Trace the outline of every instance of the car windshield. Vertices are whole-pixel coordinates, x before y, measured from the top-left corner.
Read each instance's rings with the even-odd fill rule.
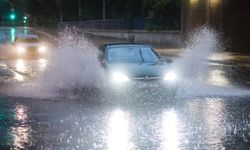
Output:
[[[109,62],[132,62],[130,63],[137,62],[141,62],[143,61],[141,55],[140,48],[138,47],[118,47],[114,48],[110,48],[108,51],[108,53],[107,58]]]
[[[151,48],[147,47],[116,47],[114,48],[109,48],[107,56],[108,62],[129,62],[133,63],[138,62],[153,62],[160,61],[160,59],[159,57]]]
[[[144,47],[139,49],[141,49],[141,51],[142,57],[145,62],[155,62],[160,61],[160,57],[156,54],[156,52],[152,50],[153,49],[148,47]]]
[[[17,37],[16,42],[25,43],[35,43],[39,42],[39,39],[37,38],[18,38]]]

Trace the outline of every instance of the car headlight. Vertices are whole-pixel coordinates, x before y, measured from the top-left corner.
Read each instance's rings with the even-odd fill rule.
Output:
[[[17,52],[21,54],[25,52],[27,50],[23,47],[19,46],[18,48],[17,46]]]
[[[126,82],[130,81],[130,80],[127,76],[123,74],[118,72],[114,72],[112,75],[112,79],[115,83],[119,83]]]
[[[176,74],[172,71],[169,72],[164,76],[164,80],[167,81],[172,81],[176,80]]]
[[[40,48],[38,49],[40,53],[42,53],[46,52],[46,47],[44,46],[40,46],[42,47],[38,47]]]

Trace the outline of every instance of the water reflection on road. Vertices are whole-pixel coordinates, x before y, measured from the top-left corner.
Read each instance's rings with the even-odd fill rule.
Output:
[[[25,73],[27,71],[27,67],[24,60],[22,59],[20,59],[16,61],[15,69],[19,72],[21,72]]]
[[[217,68],[212,70],[211,71],[208,79],[208,83],[213,84],[211,85],[226,87],[230,85],[230,83],[225,75],[225,72],[222,70]]]
[[[101,149],[122,149],[126,150],[133,149],[168,149],[172,150],[187,149],[224,149],[229,146],[236,147],[239,145],[243,148],[247,149],[247,143],[250,139],[249,133],[250,129],[249,123],[250,119],[249,113],[250,113],[248,98],[212,97],[201,97],[203,98],[172,99],[178,101],[175,105],[165,102],[159,105],[155,104],[151,105],[148,101],[134,102],[137,107],[131,105],[123,106],[112,105],[100,104],[96,105],[91,102],[99,100],[93,98],[89,104],[83,97],[81,100],[61,101],[57,101],[45,100],[41,102],[34,99],[1,99],[1,103],[8,104],[4,109],[14,110],[14,124],[7,118],[0,121],[6,124],[0,128],[1,135],[5,135],[1,128],[6,128],[8,132],[7,136],[1,136],[2,140],[10,136],[13,138],[9,144],[15,149],[37,148],[68,149],[76,148]],[[0,145],[7,144],[2,141]],[[0,109],[0,114],[2,114],[3,109]],[[48,142],[53,140],[53,143]]]
[[[174,150],[178,150],[180,145],[180,125],[181,124],[177,114],[175,110],[171,109],[171,110],[166,111],[162,113],[162,126],[160,130],[161,135],[160,135],[162,140],[161,149],[164,150],[169,149]]]
[[[111,150],[118,150],[116,149],[123,150],[129,150],[133,148],[133,144],[131,140],[130,121],[130,115],[123,111],[119,109],[116,110],[112,112],[108,122],[108,128],[107,126],[108,131],[107,144],[108,149]]]
[[[15,106],[15,115],[16,125],[15,125],[12,127],[11,128],[10,133],[13,139],[13,143],[11,145],[12,148],[15,149],[24,149],[32,145],[31,126],[28,125],[28,123],[29,119],[27,114],[28,110],[28,107],[23,105],[19,105],[19,104]]]

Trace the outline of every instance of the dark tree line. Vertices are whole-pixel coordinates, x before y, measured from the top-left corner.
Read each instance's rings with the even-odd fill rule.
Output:
[[[178,28],[180,23],[180,12],[181,0],[106,0],[106,19],[115,19],[119,18],[128,19],[132,20],[138,18],[142,18],[146,20],[146,27],[149,29],[165,29],[167,25],[169,27],[173,26]],[[79,0],[19,0],[23,8],[23,12],[29,14],[32,22],[41,25],[52,24],[61,21],[79,21]],[[102,8],[103,0],[81,0],[81,20],[98,20],[102,19]]]

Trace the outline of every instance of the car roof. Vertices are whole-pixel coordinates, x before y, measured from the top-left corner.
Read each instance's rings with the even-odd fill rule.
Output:
[[[110,47],[114,47],[127,46],[142,46],[151,47],[151,46],[143,44],[135,43],[109,43],[111,44],[106,44],[103,46]]]
[[[105,44],[99,47],[104,47],[105,49],[108,48],[123,47],[135,47],[133,46],[142,47],[151,47],[153,46],[143,44],[135,43],[111,43],[109,44]],[[105,50],[101,48],[100,50],[102,51]]]
[[[38,35],[32,34],[25,35],[19,34],[21,35],[16,35],[16,38],[22,38],[20,39],[31,38],[39,38]]]

